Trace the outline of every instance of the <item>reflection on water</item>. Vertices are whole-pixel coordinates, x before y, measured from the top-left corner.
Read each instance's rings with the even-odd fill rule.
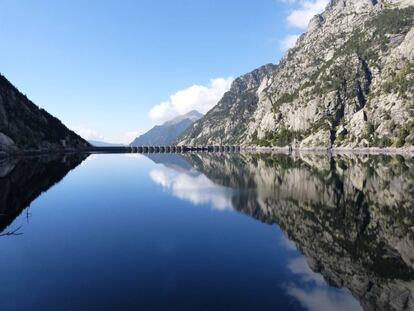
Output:
[[[348,288],[367,310],[390,309],[413,309],[414,277],[414,161],[403,157],[373,156],[353,156],[345,155],[332,157],[312,155],[297,156],[252,154],[231,155],[187,154],[183,156],[191,165],[191,171],[177,170],[172,174],[167,167],[158,171],[164,178],[162,184],[176,196],[186,198],[182,193],[191,193],[200,200],[211,195],[211,202],[230,202],[230,207],[266,223],[274,223],[281,227],[288,237],[306,257],[293,260],[288,267],[294,273],[302,276],[304,282],[316,285],[307,290],[290,284],[287,288],[289,294],[300,300],[302,304],[312,310],[352,309],[352,300],[343,292],[327,293],[326,285],[321,276],[329,283],[337,287]],[[203,174],[203,182],[196,182],[199,177],[187,178],[194,169]],[[208,194],[204,190],[209,188],[220,189]],[[180,183],[180,179],[188,179],[188,183]]]
[[[252,286],[261,286],[254,295],[226,296],[233,297],[232,303],[220,304],[212,299],[204,303],[205,308],[226,310],[260,309],[267,305],[264,300],[274,296],[277,303],[274,307],[283,306],[298,310],[357,310],[362,308],[366,310],[414,310],[414,160],[401,157],[341,155],[330,157],[324,155],[206,154],[161,155],[153,154],[148,156],[153,163],[136,164],[145,157],[128,158],[118,155],[111,160],[113,168],[122,163],[137,170],[146,168],[148,181],[140,181],[140,187],[131,187],[136,182],[126,173],[119,173],[120,191],[109,196],[120,202],[110,203],[104,192],[99,192],[100,202],[105,202],[110,210],[118,210],[121,204],[141,202],[153,209],[126,210],[125,214],[99,215],[100,223],[107,217],[115,221],[134,224],[131,213],[146,220],[154,212],[154,217],[165,218],[164,227],[199,217],[195,209],[184,209],[187,203],[200,209],[206,205],[221,214],[229,213],[228,229],[238,233],[229,244],[219,246],[218,240],[203,240],[204,250],[197,247],[199,254],[219,252],[222,266],[227,259],[235,263],[234,273],[223,267],[219,277],[199,268],[187,275],[177,262],[169,268],[181,272],[188,295],[184,298],[177,290],[177,275],[165,283],[169,285],[165,302],[173,310],[182,310],[197,306],[206,297],[186,287],[194,285],[194,275],[199,274],[208,280],[208,292],[213,297],[221,297],[222,284],[229,282],[228,277],[239,278],[236,267],[242,266],[246,275],[253,275],[259,279],[251,279]],[[84,159],[80,155],[62,158],[40,158],[0,163],[0,229],[3,234],[21,234],[12,221],[43,192],[58,182]],[[255,239],[258,235],[267,236],[262,229],[239,218],[233,223],[237,214],[280,228],[282,233],[274,232],[280,240],[274,262],[261,267],[247,265],[247,260],[266,258],[272,254]],[[141,246],[146,242],[135,241],[129,248],[131,259],[142,261],[140,265],[128,267],[147,276],[149,267],[162,260]],[[188,233],[177,229],[171,233],[176,240],[162,243],[162,255],[177,253],[179,243],[191,238],[200,241],[205,238],[195,226]],[[202,225],[213,238],[219,229],[226,234],[226,227],[206,219]],[[149,310],[162,308],[163,299],[159,297],[159,304],[150,304],[142,298],[126,306],[143,307]],[[150,187],[149,182],[180,201],[187,216],[175,208],[176,204]],[[255,250],[261,257],[248,258],[240,246],[243,241],[258,245]],[[97,242],[104,229],[91,217],[88,221],[96,234],[88,241]],[[152,233],[147,238],[156,240],[163,229],[151,227],[147,222],[140,224]],[[135,228],[120,226],[111,239],[125,237],[125,229],[130,234]],[[191,252],[182,250],[182,255],[191,256],[194,265],[200,258],[191,246]],[[240,293],[249,284],[234,282],[231,289]],[[153,279],[135,287],[144,294],[149,281],[154,291]],[[80,195],[97,201],[98,194],[90,190]],[[275,280],[257,276],[260,269],[266,270]],[[119,258],[107,252],[107,261],[115,264]],[[159,200],[159,205],[170,203],[166,210],[159,210],[154,207]],[[95,182],[102,185],[106,182],[99,177]],[[234,298],[239,296],[240,304],[235,304]],[[79,204],[86,204],[86,199],[79,199]],[[106,163],[97,169],[109,168]],[[227,215],[215,216],[218,221]],[[96,310],[89,304],[85,303],[91,310]],[[142,187],[153,190],[145,192]]]
[[[47,191],[51,187],[57,183],[71,170],[80,164],[86,157],[86,155],[78,155],[60,156],[39,157],[18,159],[6,159],[0,162],[0,231],[2,235],[12,235],[21,234],[20,230],[15,229],[5,230],[24,209],[43,192]],[[26,216],[29,217],[28,211]]]
[[[195,169],[179,155],[159,156],[161,155],[149,155],[155,162],[157,157],[158,158],[164,159],[164,167],[158,167],[151,170],[150,175],[151,179],[158,184],[172,193],[176,197],[190,202],[195,205],[206,204],[211,204],[212,208],[219,210],[232,209],[231,198],[234,197],[232,188],[222,186],[215,183],[208,178],[203,174],[199,172]]]
[[[295,284],[288,285],[286,289],[288,294],[300,301],[303,306],[310,310],[360,310],[360,306],[350,294],[347,290],[344,289],[336,291],[332,291],[327,283],[323,278],[322,275],[312,271],[309,267],[308,261],[303,257],[293,259],[289,262],[288,267],[293,273],[300,276],[300,281]]]

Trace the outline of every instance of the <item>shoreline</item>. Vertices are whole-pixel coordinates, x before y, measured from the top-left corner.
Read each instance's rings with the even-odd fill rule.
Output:
[[[275,147],[243,146],[242,145],[238,151],[208,151],[206,146],[203,150],[187,150],[179,152],[138,152],[132,147],[95,147],[79,149],[44,150],[29,150],[10,153],[4,152],[0,152],[0,159],[25,157],[36,156],[44,156],[48,155],[85,153],[96,154],[126,154],[135,153],[139,154],[156,153],[175,153],[177,154],[186,153],[268,153],[299,154],[318,154],[337,155],[344,154],[367,155],[398,155],[414,157],[414,146],[403,148],[381,148],[377,147],[351,148],[336,147],[330,148],[323,147],[303,148]]]
[[[346,154],[369,155],[401,155],[410,156],[414,157],[414,147],[399,148],[395,148],[387,147],[389,148],[371,147],[361,147],[355,148],[335,147],[331,148],[321,147],[294,148],[284,147],[265,147],[250,146],[246,147],[241,147],[241,151],[254,152],[279,153],[285,153],[289,154],[302,153],[327,154]]]

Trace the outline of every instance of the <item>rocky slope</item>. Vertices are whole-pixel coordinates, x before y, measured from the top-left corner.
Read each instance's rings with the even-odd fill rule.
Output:
[[[84,148],[90,146],[87,142],[66,127],[56,118],[34,104],[24,95],[15,88],[4,76],[0,75],[0,153],[11,153],[23,151],[47,151]]]
[[[391,147],[414,146],[414,0],[332,0],[323,13],[314,17],[310,23],[308,31],[300,37],[297,43],[276,66],[268,65],[236,80],[232,88],[214,108],[185,132],[177,141],[181,144],[189,145],[198,144],[238,143],[244,145],[252,145],[308,147]]]
[[[371,156],[320,156],[300,155],[293,157],[284,155],[244,154],[240,155],[186,154],[184,156],[194,167],[216,183],[233,189],[232,205],[237,210],[269,224],[277,223],[288,237],[307,258],[308,264],[314,271],[322,274],[329,283],[339,287],[347,287],[358,298],[365,310],[412,310],[414,306],[414,160],[401,157]]]
[[[258,97],[256,93],[260,85],[262,80],[276,68],[273,64],[268,64],[245,75],[235,79],[229,91],[225,93],[223,97],[215,107],[211,110],[202,118],[187,129],[175,142],[180,145],[213,144],[222,144],[232,142],[236,142],[241,143],[243,135],[246,131],[248,122],[251,118],[251,116],[257,108]]]
[[[144,134],[136,138],[130,145],[133,146],[158,146],[169,145],[190,126],[196,121],[200,119],[203,115],[197,111],[191,111],[184,115],[175,118],[159,126],[156,126]]]

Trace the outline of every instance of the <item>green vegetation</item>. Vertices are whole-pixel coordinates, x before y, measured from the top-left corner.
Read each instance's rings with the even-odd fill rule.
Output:
[[[403,147],[405,145],[407,136],[409,135],[409,131],[407,129],[403,128],[401,130],[395,145],[398,148]]]
[[[302,140],[304,137],[303,132],[299,131],[292,131],[284,127],[282,127],[276,131],[267,133],[263,139],[257,139],[257,133],[253,140],[253,144],[261,146],[273,146],[284,147],[289,145],[296,140]]]
[[[372,19],[366,23],[366,27],[371,27],[376,29],[379,35],[392,34],[407,33],[412,26],[414,19],[414,7],[408,7],[401,9],[399,8],[383,10],[382,12]]]
[[[298,131],[292,131],[285,128],[281,128],[278,132],[273,132],[270,141],[272,145],[276,146],[280,146],[280,147],[289,145],[290,144],[295,140],[301,140],[302,138],[302,133]]]
[[[347,133],[344,131],[342,132],[336,136],[335,142],[336,144],[340,144],[345,141],[346,135]]]
[[[313,133],[322,130],[328,131],[332,130],[332,125],[335,121],[328,117],[324,117],[319,120],[312,125],[308,130],[304,131],[296,131],[288,129],[283,126],[276,130],[277,131],[267,133],[263,139],[259,139],[257,136],[257,130],[252,136],[252,141],[254,145],[269,147],[271,146],[284,147],[289,145],[296,141],[301,141]]]
[[[407,98],[408,91],[414,87],[414,62],[407,62],[403,68],[399,72],[395,74],[387,81],[382,85],[383,88],[386,93],[394,93],[398,94],[401,98]]]
[[[275,107],[279,107],[281,104],[286,103],[290,103],[292,102],[299,97],[299,92],[297,91],[291,94],[289,93],[285,93],[281,95],[274,105]]]
[[[339,55],[352,55],[350,54],[355,53],[361,58],[371,63],[375,63],[378,59],[380,51],[387,51],[390,41],[387,35],[392,34],[406,34],[411,27],[414,21],[414,7],[409,7],[402,9],[397,8],[384,10],[379,14],[367,22],[364,27],[354,33],[352,37],[348,41],[338,52]],[[375,29],[371,34],[367,33],[365,29]]]
[[[366,132],[368,136],[369,137],[374,134],[375,130],[374,126],[371,122],[367,122],[366,127]]]
[[[372,141],[374,146],[382,148],[391,147],[392,145],[392,141],[390,138],[383,136],[374,135],[374,137]]]

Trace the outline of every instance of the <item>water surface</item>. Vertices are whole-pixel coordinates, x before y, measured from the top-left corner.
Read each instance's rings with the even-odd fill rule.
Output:
[[[362,310],[401,310],[413,308],[414,268],[414,160],[398,157],[372,156],[300,156],[249,154],[155,154],[147,156],[127,154],[35,158],[3,162],[0,166],[0,276],[0,310]]]

